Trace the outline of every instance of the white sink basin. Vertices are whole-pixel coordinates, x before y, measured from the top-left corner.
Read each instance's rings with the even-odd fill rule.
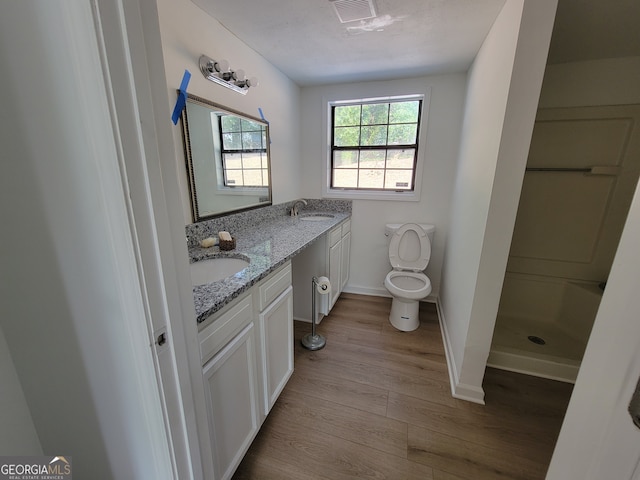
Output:
[[[313,221],[317,222],[321,221],[325,221],[333,219],[335,217],[332,215],[306,215],[300,217],[300,220],[307,221]]]
[[[196,262],[191,264],[191,270],[192,286],[202,285],[221,280],[237,273],[249,266],[250,262],[248,259],[231,257],[217,257]]]

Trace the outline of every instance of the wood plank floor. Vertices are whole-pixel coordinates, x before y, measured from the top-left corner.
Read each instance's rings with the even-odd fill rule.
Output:
[[[295,371],[235,474],[234,479],[399,479],[469,480],[544,479],[572,389],[571,385],[488,368],[485,378],[486,406],[454,399],[451,395],[443,344],[434,304],[422,304],[419,329],[409,333],[396,331],[388,322],[390,299],[343,293],[329,316],[324,318],[317,331],[327,337],[327,347],[313,353],[300,347],[300,338],[311,330],[310,324],[296,322]]]

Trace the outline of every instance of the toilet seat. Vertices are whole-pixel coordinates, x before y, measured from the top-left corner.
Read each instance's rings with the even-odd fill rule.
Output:
[[[389,248],[389,260],[394,270],[400,270],[416,272],[421,272],[426,269],[430,259],[431,251],[431,244],[426,232],[418,224],[412,223],[408,223],[401,226],[393,235],[390,241]],[[417,235],[420,245],[420,254],[418,258],[412,259],[401,254],[401,244],[403,237],[407,234],[411,235],[412,231]]]
[[[410,300],[419,300],[425,297],[431,293],[431,283],[429,278],[422,272],[415,272],[396,270],[392,270],[385,278],[384,285],[394,297]]]

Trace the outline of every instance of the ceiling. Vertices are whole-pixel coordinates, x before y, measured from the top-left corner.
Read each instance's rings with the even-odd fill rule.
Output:
[[[640,56],[640,1],[636,0],[559,0],[549,53],[548,64],[565,63],[566,62],[635,56]]]
[[[191,0],[299,85],[304,86],[346,82],[390,79],[467,70],[506,0],[373,0],[377,17],[341,23],[331,0]],[[562,63],[572,61],[640,55],[640,0],[560,0],[550,48],[549,63]],[[346,7],[358,7],[369,0],[341,0]]]

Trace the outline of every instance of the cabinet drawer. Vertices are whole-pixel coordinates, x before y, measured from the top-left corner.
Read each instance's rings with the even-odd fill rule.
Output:
[[[198,334],[202,362],[205,363],[218,352],[236,335],[247,325],[253,321],[253,307],[252,296],[249,295],[233,303],[210,324]]]
[[[351,231],[351,220],[349,219],[342,223],[341,231],[341,235],[344,236]]]
[[[339,242],[342,236],[341,230],[341,226],[338,226],[329,232],[329,246],[331,247],[335,245],[335,244]]]
[[[291,285],[292,281],[291,264],[289,262],[279,270],[275,272],[265,279],[258,287],[259,293],[259,310],[262,311],[274,300]]]

